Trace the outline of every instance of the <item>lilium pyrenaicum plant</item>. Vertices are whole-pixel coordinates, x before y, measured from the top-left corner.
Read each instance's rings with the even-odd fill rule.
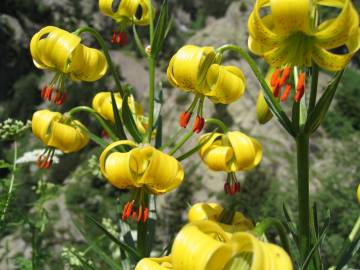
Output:
[[[243,94],[245,90],[246,80],[241,70],[234,66],[224,66],[220,65],[220,55],[216,54],[214,48],[210,47],[200,47],[193,45],[185,45],[171,58],[167,71],[167,77],[172,85],[186,92],[192,92],[196,96],[188,109],[180,115],[180,127],[186,127],[197,104],[199,101],[195,122],[193,127],[193,131],[199,133],[202,129],[204,125],[203,110],[204,97],[208,97],[212,102],[216,103],[229,104],[239,99]]]
[[[148,209],[144,202],[146,194],[151,194],[158,195],[166,193],[178,187],[184,178],[184,172],[182,166],[175,158],[160,151],[149,145],[140,146],[131,141],[126,140],[122,140],[110,144],[105,148],[100,157],[100,168],[103,175],[111,184],[120,189],[132,189],[134,192],[131,200],[125,205],[122,218],[125,220],[131,216],[133,220],[136,219],[145,222],[148,217]],[[120,152],[116,151],[111,153],[109,152],[119,146],[124,146],[133,148],[126,152]]]
[[[47,110],[42,110],[34,112],[32,119],[32,133],[43,142],[47,147],[44,153],[39,156],[37,163],[40,168],[50,168],[55,149],[59,149],[65,153],[77,152],[87,145],[89,139],[87,135],[84,131],[84,126],[79,121],[70,119],[58,112],[54,112]]]
[[[73,81],[83,81],[92,82],[98,80],[105,75],[107,68],[107,63],[103,52],[97,49],[90,48],[80,43],[82,39],[78,36],[53,26],[48,26],[43,28],[32,37],[30,44],[30,48],[33,61],[36,67],[42,69],[52,70],[56,72],[55,76],[48,86],[43,87],[41,93],[42,98],[46,100],[52,101],[56,104],[61,105],[64,101],[66,92],[64,86],[65,79],[68,75]]]
[[[214,171],[223,171],[229,173],[224,187],[225,192],[232,195],[240,190],[240,184],[236,178],[235,172],[240,171],[247,171],[257,166],[260,162],[262,158],[262,146],[257,140],[238,131],[223,133],[209,133],[202,136],[201,137],[198,143],[202,145],[199,150],[199,154],[202,160],[207,166],[210,169]]]
[[[303,68],[312,66],[313,62],[322,68],[329,71],[338,71],[343,69],[347,65],[351,58],[358,50],[360,46],[360,38],[359,17],[356,10],[350,0],[257,0],[248,21],[249,36],[248,43],[250,51],[257,55],[262,56],[270,65],[276,69],[271,80],[271,85],[274,90],[274,96],[277,97],[282,86],[286,86],[283,96],[285,100],[292,88],[292,84],[288,82],[293,67]],[[329,7],[338,9],[339,13],[335,19],[326,19],[318,25],[317,10],[323,7]],[[295,93],[294,98],[295,102],[299,102],[304,94],[305,82],[305,74],[302,70],[298,76],[298,82],[295,88]],[[270,7],[270,14],[261,17],[260,13],[262,9]],[[337,53],[330,51],[341,47],[345,48],[347,52],[343,54]]]

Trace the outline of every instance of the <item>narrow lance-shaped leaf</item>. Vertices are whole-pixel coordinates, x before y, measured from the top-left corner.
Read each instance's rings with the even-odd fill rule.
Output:
[[[113,112],[115,120],[115,127],[116,135],[121,139],[127,140],[126,139],[126,135],[123,129],[123,127],[119,112],[118,108],[117,107],[115,97],[113,92],[111,90],[111,97]]]
[[[309,116],[304,128],[305,133],[311,133],[315,132],[324,119],[328,111],[335,94],[341,79],[344,72],[344,70],[341,70],[343,71],[338,72],[334,78],[327,87],[324,93]]]
[[[123,98],[122,105],[122,117],[125,125],[127,129],[136,142],[139,143],[143,141],[143,137],[137,128],[135,120],[134,120],[132,111],[130,109],[128,104],[129,94],[126,93]]]
[[[121,248],[125,250],[130,256],[130,257],[135,263],[140,260],[140,258],[136,251],[133,248],[126,244],[122,242],[118,239],[111,233],[100,223],[92,217],[91,216],[87,216],[88,219],[93,223],[102,231],[115,243]]]
[[[163,46],[166,36],[168,27],[169,17],[168,2],[169,1],[165,0],[164,1],[161,6],[159,17],[156,24],[153,42],[152,41],[151,48],[151,54],[153,58],[156,58]]]

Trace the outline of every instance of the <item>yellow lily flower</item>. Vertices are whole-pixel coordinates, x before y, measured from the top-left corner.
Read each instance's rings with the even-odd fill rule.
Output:
[[[111,96],[110,92],[98,92],[93,99],[92,104],[93,109],[98,113],[105,119],[115,124],[115,119],[113,111],[112,104]],[[132,97],[128,97],[128,104],[130,109],[134,115],[134,119],[137,127],[140,133],[145,134],[147,126],[147,118],[143,116],[143,111],[141,105],[135,101]],[[118,111],[121,111],[122,105],[122,99],[119,93],[115,93],[114,96]]]
[[[240,190],[240,184],[236,178],[235,172],[240,171],[246,171],[251,169],[258,165],[262,158],[262,146],[257,140],[238,131],[233,131],[225,134],[217,133],[209,133],[202,136],[198,143],[202,145],[199,151],[199,155],[208,168],[214,171],[224,171],[228,173],[227,181],[224,186],[225,192],[231,195],[233,195]]]
[[[217,103],[228,104],[234,102],[242,96],[245,90],[246,80],[241,70],[234,66],[225,66],[219,65],[220,58],[215,52],[214,48],[210,47],[200,47],[193,45],[186,45],[179,49],[177,53],[171,58],[167,71],[167,75],[168,79],[172,85],[186,92],[191,92],[195,95],[195,99],[187,110],[181,114],[180,121],[180,126],[186,127],[195,108],[198,102],[197,117],[193,129],[196,132],[200,132],[203,127],[204,123],[202,110],[204,97],[208,97],[212,102]]]
[[[359,205],[360,203],[360,185],[359,183],[357,190],[357,198]]]
[[[240,212],[235,212],[234,216],[233,216],[230,224],[222,223],[221,220],[221,215],[224,209],[220,205],[216,203],[197,203],[192,206],[188,212],[188,218],[189,222],[197,221],[202,220],[210,220],[218,223],[223,230],[229,233],[239,232],[244,231],[248,231],[253,229],[253,223],[248,219]]]
[[[251,233],[242,232],[231,234],[226,233],[217,223],[208,220],[202,221],[192,222],[183,227],[176,237],[172,246],[171,259],[174,270],[207,270],[232,269],[236,266],[240,267],[240,262],[242,267],[237,269],[255,270],[274,269],[290,270],[293,269],[291,261],[287,253],[280,247],[272,244],[263,242],[257,239]]]
[[[136,266],[135,270],[165,270],[174,269],[172,266],[171,261],[171,257],[169,256],[165,257],[159,258],[145,258],[139,261],[137,265]]]
[[[108,0],[99,0],[99,8],[103,14],[110,17],[120,24],[128,25],[133,23],[137,25],[148,25],[150,21],[150,8],[152,8],[154,13],[155,11],[154,7],[149,7],[147,0],[124,0],[120,1]],[[118,6],[116,8],[116,2]]]
[[[143,146],[137,146],[134,142],[126,140],[122,140],[110,144],[105,148],[100,157],[100,168],[103,175],[111,184],[120,189],[134,189],[133,199],[124,207],[123,216],[124,220],[132,215],[133,219],[137,217],[138,221],[142,220],[146,222],[148,211],[144,202],[145,193],[159,195],[171,191],[180,185],[184,177],[184,172],[182,166],[175,158],[160,151],[149,145]],[[116,152],[108,153],[117,146],[126,146],[132,148],[129,152]]]
[[[71,120],[65,117],[60,113],[47,110],[41,110],[34,113],[32,119],[32,130],[33,134],[49,147],[38,159],[38,165],[42,168],[48,168],[51,164],[55,148],[60,150],[65,153],[69,153],[78,151],[88,144],[89,139],[87,135],[84,131],[84,127],[78,120]]]
[[[360,45],[360,38],[359,17],[353,5],[350,0],[320,0],[316,1],[308,0],[257,0],[248,21],[248,27],[250,36],[248,41],[249,49],[255,54],[263,57],[272,67],[293,66],[303,67],[302,66],[310,67],[313,61],[325,70],[336,71],[343,69],[358,49]],[[313,15],[315,10],[322,7],[330,7],[339,9],[340,12],[336,18],[326,20],[319,25],[315,25]],[[342,46],[346,46],[348,52],[344,54],[338,54],[329,51]],[[261,9],[270,6],[271,13],[263,17],[260,16]]]
[[[79,81],[86,81],[91,82],[99,79],[104,76],[107,70],[107,63],[104,54],[99,50],[88,47],[80,43],[81,41],[80,37],[59,28],[52,26],[48,26],[43,28],[32,37],[30,44],[30,49],[34,64],[37,68],[50,70],[54,70],[56,74],[50,85],[42,89],[42,97],[57,104],[63,102],[65,93],[64,86],[65,75],[69,75],[72,80]],[[52,95],[55,85],[57,85],[56,95]]]

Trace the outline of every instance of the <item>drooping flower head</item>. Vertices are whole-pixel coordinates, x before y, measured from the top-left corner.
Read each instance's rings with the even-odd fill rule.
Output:
[[[287,82],[290,77],[292,69],[295,65],[299,68],[310,67],[313,61],[319,66],[326,70],[333,71],[338,71],[344,68],[348,63],[352,57],[360,47],[360,38],[359,17],[353,5],[350,0],[322,0],[318,1],[308,0],[257,0],[248,21],[249,37],[248,43],[250,51],[257,55],[262,56],[272,67],[277,68],[271,81],[271,85],[274,89],[274,97],[283,85],[285,87],[285,92],[290,92],[292,86]],[[340,13],[334,18],[325,20],[318,24],[317,10],[326,7],[338,9]],[[305,75],[304,71],[300,71],[297,84],[295,88],[295,92],[294,101],[299,102],[304,93],[305,81]],[[333,52],[332,50],[343,47],[347,52],[343,54]],[[260,13],[270,7],[270,14],[261,17]]]
[[[235,172],[240,171],[247,171],[257,166],[260,162],[262,158],[262,146],[257,140],[246,135],[238,131],[223,133],[210,133],[203,135],[200,139],[199,144],[202,145],[199,150],[199,155],[208,168],[214,171],[223,171],[229,173],[224,187],[225,192],[232,195],[240,190],[240,184],[236,178]]]
[[[53,26],[48,26],[43,28],[32,37],[30,44],[30,49],[34,64],[37,68],[55,71],[56,73],[53,79],[48,86],[43,87],[41,93],[42,97],[46,100],[52,101],[56,104],[60,105],[64,102],[65,96],[65,91],[64,86],[66,76],[75,81],[86,81],[91,82],[100,79],[107,72],[107,63],[104,54],[99,50],[81,44],[81,38],[74,34]]]
[[[191,92],[196,96],[188,109],[180,115],[180,126],[186,127],[198,103],[197,114],[193,128],[193,132],[200,132],[204,126],[203,107],[204,98],[208,97],[212,102],[217,103],[228,104],[233,102],[240,98],[244,93],[246,82],[245,78],[241,70],[234,66],[224,66],[220,65],[220,56],[216,54],[214,48],[210,47],[200,47],[193,45],[186,45],[178,50],[178,51],[171,59],[167,71],[167,77],[172,85],[186,92]]]
[[[197,221],[202,220],[209,220],[217,222],[221,227],[225,231],[229,233],[239,232],[244,231],[248,231],[253,229],[253,223],[240,212],[235,212],[233,216],[230,216],[230,220],[225,220],[229,218],[224,214],[224,208],[219,205],[220,204],[214,203],[196,203],[189,209],[188,214],[188,218],[189,222]]]
[[[77,152],[87,145],[89,139],[87,135],[84,131],[84,126],[79,121],[70,119],[60,113],[47,110],[41,110],[34,113],[32,119],[32,133],[43,142],[47,147],[44,153],[39,156],[38,163],[39,167],[44,168],[49,168],[52,162],[52,158],[56,149],[63,151],[65,153]]]
[[[111,41],[112,43],[116,43],[120,45],[126,45],[127,41],[127,35],[125,31],[124,33],[126,27],[132,24],[141,25],[141,26],[148,25],[150,21],[150,13],[151,9],[155,12],[154,6],[149,7],[147,0],[121,0],[123,1],[115,0],[99,0],[99,7],[101,11],[104,15],[108,16],[115,20],[119,24],[120,32],[118,33],[114,31]]]
[[[182,166],[175,158],[160,151],[149,145],[143,146],[139,146],[131,141],[123,140],[111,144],[103,151],[100,157],[100,168],[103,175],[111,184],[120,189],[133,189],[133,194],[132,199],[125,206],[123,212],[123,221],[130,217],[145,222],[148,216],[148,209],[144,202],[144,197],[145,193],[159,195],[171,191],[180,185],[184,177],[184,172]],[[124,152],[115,151],[111,153],[109,152],[115,148],[122,146],[129,147],[132,149]]]
[[[115,124],[115,119],[112,104],[111,96],[110,92],[98,92],[94,97],[92,102],[92,106],[96,112],[100,114],[103,118]],[[148,119],[143,115],[143,111],[141,105],[134,101],[133,97],[128,97],[128,104],[130,109],[133,114],[135,122],[140,133],[145,134],[146,132]],[[117,108],[117,109],[121,111],[123,101],[119,93],[115,93],[114,96]]]
[[[231,234],[226,232],[215,222],[208,220],[187,223],[176,236],[172,247],[170,256],[156,259],[152,258],[146,258],[140,261],[134,270],[164,270],[168,269],[179,270],[207,270],[230,269],[258,270],[269,269],[293,270],[291,259],[288,254],[280,247],[273,244],[260,241],[250,233],[244,232],[239,232]]]

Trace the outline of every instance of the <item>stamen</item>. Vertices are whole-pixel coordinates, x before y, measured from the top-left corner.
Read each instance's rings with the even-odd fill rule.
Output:
[[[280,69],[276,69],[274,73],[272,75],[270,85],[273,87],[275,87],[277,81],[281,71]]]
[[[193,126],[193,132],[198,133],[200,133],[203,128],[205,123],[205,119],[204,118],[199,116],[200,115],[197,115]]]
[[[47,88],[46,84],[44,87],[43,85],[43,88],[41,90],[41,98],[44,99],[46,90]]]
[[[277,97],[279,96],[280,92],[281,85],[280,84],[280,78],[278,78],[273,89],[273,93],[274,97],[278,98]]]
[[[282,74],[280,81],[280,86],[286,85],[285,84],[290,75],[291,71],[290,67],[285,67]]]
[[[147,221],[149,214],[149,210],[150,209],[146,208],[144,210],[142,222],[145,223]]]
[[[301,72],[298,79],[298,83],[296,87],[296,92],[294,98],[295,102],[300,102],[301,99],[304,94],[305,86],[305,73],[303,72]]]
[[[113,35],[111,41],[111,43],[114,43],[116,39],[116,37],[117,35],[115,31],[114,30]]]
[[[179,124],[181,127],[186,128],[187,125],[191,117],[192,113],[188,111],[184,112],[180,115]]]
[[[292,85],[291,84],[287,84],[285,90],[282,95],[281,97],[281,101],[283,102],[286,101],[289,95],[292,88]]]
[[[240,191],[240,184],[238,181],[234,172],[231,172],[230,174],[229,172],[226,181],[226,182],[224,185],[224,189],[225,193],[231,196],[235,195],[236,193]]]

